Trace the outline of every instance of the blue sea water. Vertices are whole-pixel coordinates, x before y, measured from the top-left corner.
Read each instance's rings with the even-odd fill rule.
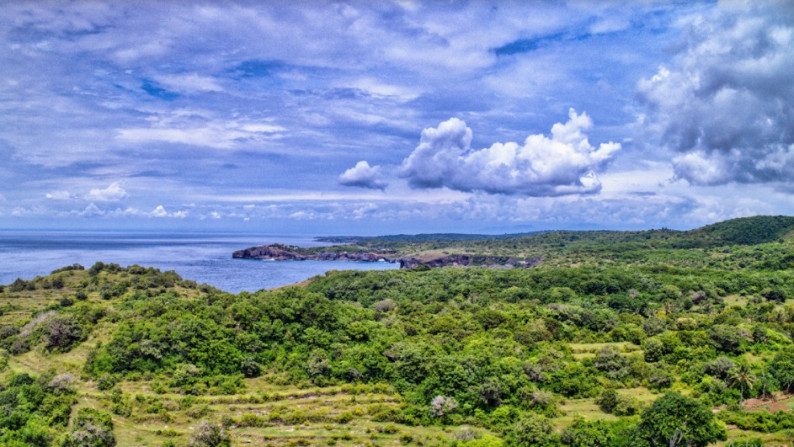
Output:
[[[78,263],[87,268],[99,261],[127,266],[135,264],[167,270],[174,270],[184,278],[211,285],[227,292],[256,291],[295,283],[330,270],[377,270],[398,268],[399,264],[333,261],[273,261],[234,259],[230,255],[236,250],[269,243],[280,243],[307,247],[324,245],[310,236],[299,236],[185,233],[94,232],[11,231],[3,230],[0,234],[0,284],[9,284],[17,278],[28,279],[48,274],[54,269]]]

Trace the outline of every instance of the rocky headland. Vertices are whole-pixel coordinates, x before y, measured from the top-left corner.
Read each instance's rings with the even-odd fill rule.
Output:
[[[308,250],[303,248],[278,244],[257,246],[233,252],[232,257],[242,259],[256,259],[280,261],[318,260],[325,261],[380,262],[399,263],[401,269],[412,269],[422,267],[431,268],[451,266],[480,266],[496,268],[529,268],[538,264],[541,259],[526,260],[509,257],[502,257],[478,255],[457,254],[428,258],[407,257],[399,256],[395,251],[371,252],[325,251]]]

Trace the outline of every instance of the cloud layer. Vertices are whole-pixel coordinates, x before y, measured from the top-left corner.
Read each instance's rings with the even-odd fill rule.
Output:
[[[794,57],[794,10],[772,1],[748,8],[743,5],[728,4],[722,9],[694,17],[678,48],[677,54],[670,65],[661,67],[655,75],[639,82],[638,97],[646,108],[645,124],[654,132],[661,143],[678,154],[672,160],[677,176],[694,184],[719,185],[734,181],[744,183],[790,181],[794,176]]]
[[[454,190],[534,196],[556,196],[570,194],[585,194],[597,192],[601,187],[595,173],[602,169],[621,145],[613,142],[599,144],[597,148],[592,146],[583,132],[593,126],[592,120],[584,113],[578,114],[571,108],[568,122],[553,124],[550,137],[542,134],[531,135],[520,144],[514,142],[496,143],[485,149],[471,150],[472,131],[463,121],[455,118],[443,122],[436,128],[427,128],[422,132],[420,143],[416,148],[402,163],[400,175],[408,179],[410,185],[416,188],[430,188],[447,187]]]
[[[115,2],[108,0],[76,0],[54,7],[46,2],[4,2],[0,17],[0,228],[80,227],[136,228],[140,225],[255,230],[280,227],[293,233],[314,221],[317,232],[386,231],[382,224],[391,221],[393,231],[446,231],[450,227],[496,231],[508,224],[615,226],[628,221],[676,226],[755,212],[794,214],[794,179],[791,1],[735,2],[416,2],[403,0],[310,2]],[[586,112],[561,120],[568,108]]]

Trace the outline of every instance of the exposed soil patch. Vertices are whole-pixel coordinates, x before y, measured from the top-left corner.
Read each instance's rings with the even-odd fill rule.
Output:
[[[745,411],[763,411],[774,412],[783,410],[784,411],[790,411],[794,406],[794,395],[780,392],[774,394],[772,398],[764,399],[756,398],[748,399],[743,402],[742,406]]]

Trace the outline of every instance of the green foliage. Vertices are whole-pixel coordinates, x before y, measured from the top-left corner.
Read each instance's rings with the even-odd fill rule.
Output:
[[[603,420],[591,421],[586,421],[582,419],[576,419],[573,424],[565,428],[560,438],[561,444],[573,447],[629,447],[640,445],[642,441],[636,438],[634,433],[635,427],[631,421],[625,419],[616,421],[607,421]]]
[[[714,420],[714,416],[708,407],[695,400],[673,392],[669,392],[659,399],[641,413],[641,421],[637,428],[638,437],[646,441],[652,446],[691,446],[696,447],[705,446],[716,441],[728,439],[725,428]]]
[[[638,413],[640,408],[637,400],[629,396],[624,396],[620,395],[613,389],[605,389],[596,400],[597,405],[598,404],[602,411],[620,416],[630,416]]]
[[[765,412],[747,412],[724,410],[718,413],[718,418],[728,424],[735,425],[744,430],[750,430],[763,433],[771,433],[786,430],[794,429],[794,412],[788,411],[777,411],[773,413]]]
[[[522,446],[552,446],[556,444],[557,439],[553,432],[553,428],[550,422],[543,416],[532,415],[522,418],[508,434],[510,442],[515,445]]]
[[[4,384],[0,393],[0,445],[50,446],[57,433],[63,430],[68,421],[72,406],[75,401],[74,391],[68,386],[69,379],[48,374],[35,378],[26,373],[11,375],[8,384]]]
[[[113,434],[113,423],[110,415],[90,408],[81,408],[72,422],[71,429],[66,438],[61,441],[61,447],[112,447],[116,445],[115,438]]]
[[[539,445],[614,446],[660,443],[684,416],[701,422],[678,433],[695,446],[722,436],[719,426],[702,411],[708,405],[735,409],[741,399],[794,389],[794,307],[785,299],[794,295],[794,270],[786,267],[792,246],[772,225],[760,236],[743,239],[730,224],[688,232],[555,232],[513,239],[441,241],[434,251],[456,246],[498,257],[519,252],[545,260],[531,269],[445,268],[360,272],[333,272],[313,278],[307,286],[233,295],[183,280],[177,274],[141,267],[98,263],[86,272],[68,271],[7,286],[3,297],[49,294],[48,305],[29,313],[4,305],[0,344],[14,366],[29,360],[13,358],[33,349],[35,356],[66,353],[98,334],[103,341],[69,355],[89,353],[83,372],[108,398],[106,409],[118,417],[142,419],[176,411],[152,400],[135,401],[115,387],[118,381],[145,379],[154,393],[181,393],[179,410],[192,419],[208,418],[215,407],[192,396],[240,393],[247,381],[309,386],[381,386],[396,394],[395,405],[333,413],[325,422],[351,425],[364,410],[373,422],[394,424],[395,439],[427,444],[428,440],[395,425],[476,425],[499,435],[456,440],[459,445]],[[0,417],[13,418],[14,436],[49,445],[79,434],[102,443],[102,433],[68,425],[71,409],[72,390],[40,385],[43,397],[32,388],[40,379],[10,376],[7,390],[31,386],[24,398],[41,405],[23,406],[9,397],[10,412],[0,412]],[[303,410],[276,412],[273,420],[253,414],[226,415],[226,429],[312,422],[313,415]],[[720,419],[743,429],[764,431],[789,430],[785,417],[722,411]],[[649,391],[675,389],[698,400],[667,394],[642,412]],[[587,419],[562,428],[557,418],[574,413],[583,405]],[[399,250],[432,245],[426,241],[378,241]],[[617,416],[617,421],[593,420],[605,416],[592,406],[593,397],[603,412]],[[773,238],[758,245],[731,245],[739,241]],[[57,293],[56,279],[62,280],[63,290]],[[220,433],[208,429],[208,439]],[[102,333],[93,332],[101,322]]]
[[[188,447],[227,447],[231,445],[229,434],[226,431],[221,425],[212,423],[206,421],[202,421],[191,438],[188,444]]]

